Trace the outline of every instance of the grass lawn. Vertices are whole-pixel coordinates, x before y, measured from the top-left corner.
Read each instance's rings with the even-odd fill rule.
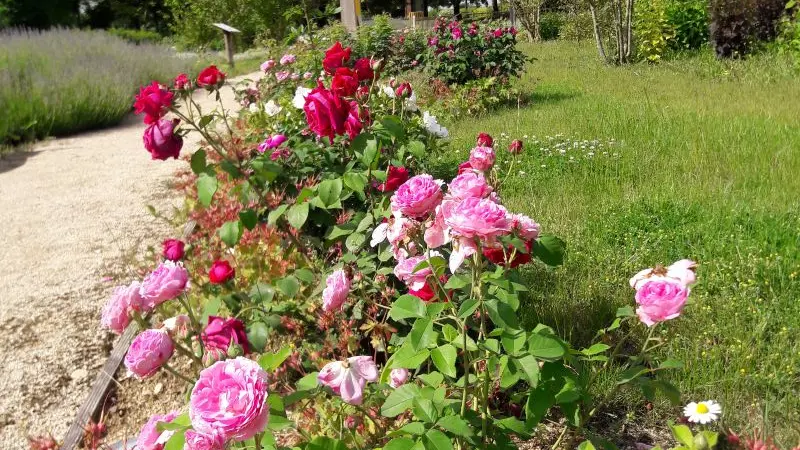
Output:
[[[683,316],[660,328],[668,341],[663,353],[686,362],[686,368],[674,376],[687,401],[715,399],[724,406],[723,424],[740,430],[765,429],[784,447],[800,442],[800,207],[800,77],[794,77],[784,63],[764,54],[745,62],[719,63],[706,53],[655,66],[608,67],[600,64],[591,45],[558,42],[526,46],[527,53],[536,58],[522,81],[523,92],[533,92],[532,104],[520,109],[506,109],[479,120],[464,120],[451,126],[452,152],[441,158],[441,169],[464,160],[479,131],[525,138],[527,151],[500,193],[509,209],[528,213],[542,224],[544,230],[561,236],[569,243],[567,264],[555,270],[535,269],[529,273],[534,287],[526,318],[530,325],[545,321],[579,346],[612,320],[616,307],[634,303],[627,279],[641,269],[687,257],[700,262],[699,279]],[[640,412],[619,421],[659,424],[679,416],[679,409],[661,403],[650,412]]]

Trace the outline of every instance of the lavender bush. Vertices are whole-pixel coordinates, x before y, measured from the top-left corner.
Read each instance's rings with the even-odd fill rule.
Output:
[[[13,29],[0,32],[0,81],[0,144],[9,144],[117,124],[131,108],[130,98],[139,86],[153,79],[168,83],[175,74],[189,69],[193,64],[192,60],[179,59],[167,48],[155,45],[134,45],[104,32],[63,29],[44,31]]]

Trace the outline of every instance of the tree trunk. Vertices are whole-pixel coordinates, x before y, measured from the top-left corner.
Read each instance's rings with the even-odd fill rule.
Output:
[[[423,0],[422,5],[423,3],[423,15],[424,17],[428,17],[429,15],[428,9],[429,7],[428,0]]]
[[[616,43],[616,59],[618,64],[624,64],[624,51],[622,13],[621,0],[613,0],[612,5],[614,16],[614,24]]]
[[[493,16],[497,16],[499,12],[499,9],[498,0],[492,0],[492,6]]]
[[[461,17],[460,4],[460,0],[452,0],[453,12],[454,16],[456,19],[460,19]]]
[[[600,26],[597,15],[596,6],[594,2],[589,2],[589,7],[591,16],[593,23],[594,32],[596,43],[598,49],[599,55],[604,62],[608,62],[604,47],[602,35],[600,30]]]
[[[533,18],[533,22],[534,34],[533,39],[536,41],[542,41],[541,32],[540,20],[541,16],[541,3],[538,3],[535,8],[533,12],[534,17]]]
[[[626,44],[626,49],[625,53],[626,57],[626,61],[630,61],[632,50],[631,51],[633,39],[632,32],[632,21],[634,9],[634,0],[626,0],[626,37],[627,35]]]

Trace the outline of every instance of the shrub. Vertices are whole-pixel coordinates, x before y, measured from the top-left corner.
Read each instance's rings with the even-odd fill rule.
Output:
[[[162,36],[158,32],[146,30],[141,30],[117,28],[112,28],[107,31],[111,34],[119,37],[135,44],[150,43],[154,44],[158,43],[162,40]]]
[[[147,44],[135,45],[104,32],[55,29],[49,31],[7,30],[0,33],[0,78],[0,104],[2,108],[0,123],[0,143],[15,143],[117,124],[131,109],[130,95],[141,85],[152,79],[168,82],[175,74],[190,68],[194,61],[177,59],[167,48]]]
[[[757,47],[758,41],[769,41],[776,37],[778,22],[784,9],[784,0],[712,0],[710,7],[710,38],[718,57],[742,57]]]
[[[359,27],[357,31],[356,44],[353,49],[358,55],[371,56],[379,59],[384,58],[388,58],[392,51],[392,39],[394,35],[394,30],[391,25],[389,15],[378,15],[373,18],[373,24]]]
[[[699,49],[708,42],[708,2],[704,0],[672,0],[667,6],[666,12],[668,21],[674,33],[674,37],[669,42],[669,47],[675,50],[688,50]]]
[[[581,11],[579,12],[571,12],[566,15],[561,31],[560,38],[573,41],[580,41],[594,39],[592,19],[588,11]]]
[[[782,19],[779,26],[779,34],[775,42],[776,47],[779,53],[791,56],[795,62],[795,66],[800,67],[800,20],[798,20],[798,7],[796,2],[792,0],[787,3],[786,10],[786,14]]]
[[[564,13],[556,12],[543,12],[540,17],[540,35],[542,40],[554,40],[561,37],[562,29],[565,23],[565,19],[566,15]]]
[[[668,21],[667,10],[664,0],[651,0],[650,2],[640,3],[635,11],[634,33],[635,37],[637,56],[650,62],[657,62],[661,59],[675,33],[673,24]]]

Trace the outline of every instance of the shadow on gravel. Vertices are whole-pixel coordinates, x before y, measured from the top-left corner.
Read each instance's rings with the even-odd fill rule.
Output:
[[[33,151],[29,145],[25,148],[14,148],[8,153],[0,153],[0,174],[13,170],[21,166],[29,159],[41,153],[41,150]]]

